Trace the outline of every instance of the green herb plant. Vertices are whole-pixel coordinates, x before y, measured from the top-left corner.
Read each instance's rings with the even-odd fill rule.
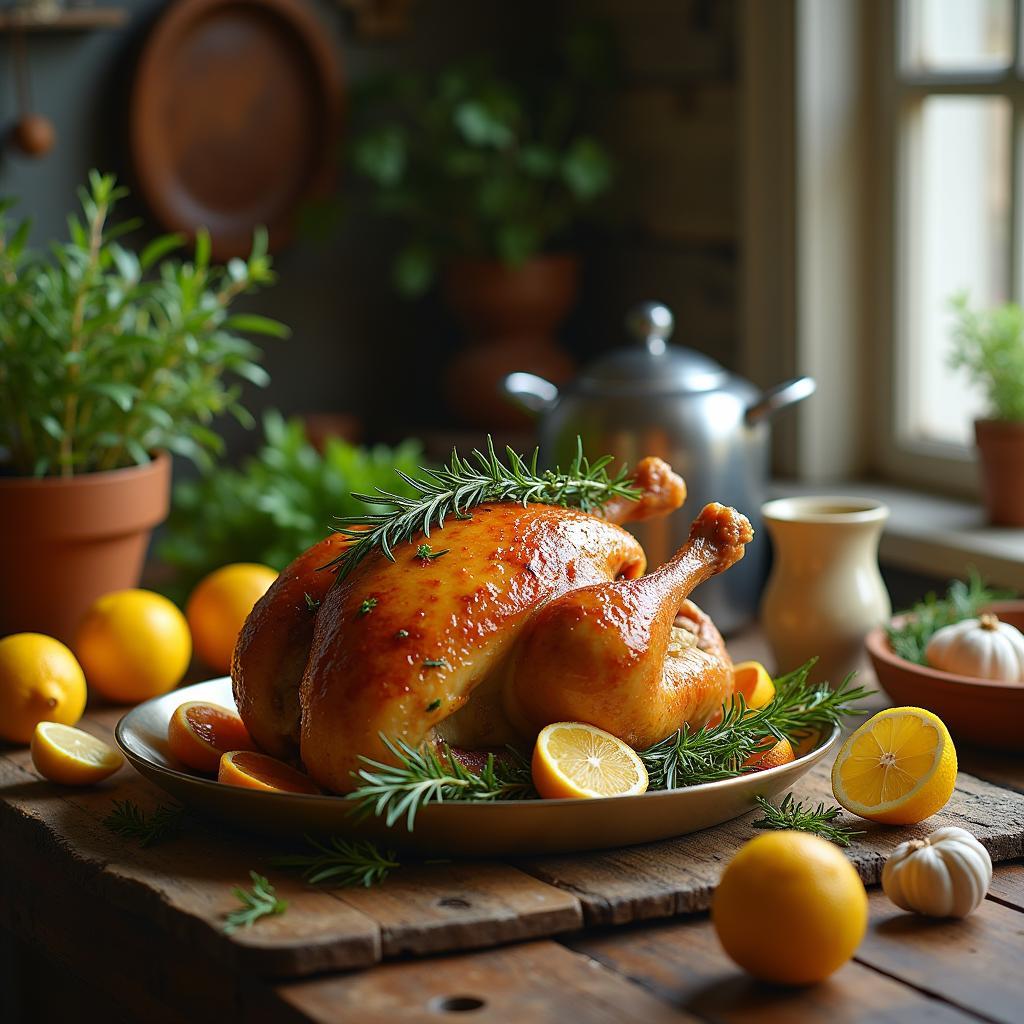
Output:
[[[815,807],[805,806],[788,793],[778,805],[759,795],[754,798],[765,815],[751,824],[754,828],[772,830],[797,830],[820,836],[842,847],[849,847],[854,838],[865,833],[835,823],[842,811],[838,806],[827,806],[821,801]]]
[[[140,809],[138,805],[129,800],[114,800],[111,812],[103,819],[103,823],[110,831],[119,836],[137,841],[140,846],[145,847],[155,844],[178,835],[184,826],[186,818],[184,807],[177,804],[166,804],[158,806],[148,815]]]
[[[1014,302],[981,311],[971,309],[966,294],[960,293],[951,302],[956,319],[952,334],[953,345],[949,361],[951,368],[964,369],[973,383],[981,387],[986,396],[991,418],[1024,423],[1024,309]]]
[[[242,907],[226,915],[223,931],[230,935],[242,927],[249,928],[258,920],[266,916],[284,914],[289,904],[277,896],[275,888],[266,877],[254,871],[249,871],[252,887],[250,891],[240,887],[233,888],[233,893],[240,902]]]
[[[307,882],[313,885],[325,885],[335,887],[370,887],[385,880],[392,871],[401,867],[394,850],[381,851],[373,842],[366,840],[346,840],[335,837],[324,843],[307,836],[306,841],[313,852],[276,857],[271,863],[274,867],[299,870]]]
[[[263,416],[264,443],[258,452],[236,468],[220,465],[200,478],[177,484],[165,539],[158,548],[159,557],[175,569],[174,595],[183,597],[205,574],[226,563],[253,561],[281,569],[303,551],[326,536],[337,516],[365,511],[366,505],[352,496],[352,491],[367,491],[386,484],[399,492],[407,489],[395,472],[415,473],[423,457],[420,445],[409,440],[395,447],[359,447],[336,438],[327,439],[322,453],[313,447],[301,422],[272,411]]]
[[[10,223],[10,201],[0,206],[0,461],[14,474],[69,476],[148,462],[153,452],[165,449],[206,464],[222,449],[222,439],[209,426],[217,415],[228,412],[245,424],[252,421],[240,398],[243,382],[264,385],[269,377],[259,363],[262,351],[244,335],[286,336],[287,329],[276,321],[252,314],[229,312],[238,297],[274,282],[265,231],[256,231],[249,260],[233,259],[224,267],[212,266],[210,236],[199,231],[192,261],[169,257],[184,241],[177,235],[158,236],[137,254],[117,240],[139,226],[138,221],[110,222],[115,206],[127,193],[111,176],[92,171],[80,195],[82,215],[69,216],[70,239],[41,254],[28,248],[29,222]]]
[[[355,97],[351,162],[356,175],[370,185],[372,206],[379,214],[400,223],[406,240],[396,257],[392,276],[399,291],[411,297],[428,290],[442,264],[461,258],[497,260],[513,266],[562,243],[586,207],[610,188],[614,167],[606,149],[587,128],[588,117],[615,74],[610,34],[597,28],[579,28],[539,53],[518,48],[516,65],[501,68],[488,59],[467,59],[432,75],[397,73],[369,82]]]
[[[899,613],[887,628],[887,634],[891,648],[897,656],[917,664],[926,665],[925,651],[929,640],[939,629],[965,619],[977,617],[981,610],[991,602],[1013,596],[1008,592],[987,588],[976,571],[972,570],[967,581],[956,580],[950,583],[946,596],[940,599],[935,593],[930,593],[920,602],[911,608]]]
[[[400,470],[398,478],[414,492],[412,497],[379,487],[372,493],[354,493],[351,497],[368,505],[389,506],[385,511],[366,510],[363,514],[339,517],[339,531],[354,541],[331,564],[338,566],[337,579],[342,580],[365,557],[377,549],[388,559],[395,562],[394,547],[421,535],[428,538],[432,529],[443,529],[446,518],[466,519],[472,508],[488,502],[515,501],[525,505],[531,502],[580,508],[585,511],[597,511],[614,498],[636,500],[641,493],[630,485],[626,468],[611,477],[606,470],[613,458],[607,455],[591,463],[583,453],[581,440],[577,439],[577,452],[568,470],[538,470],[538,449],[528,461],[508,446],[504,463],[498,456],[492,439],[488,434],[486,454],[476,449],[467,460],[453,450],[449,464],[438,469],[420,469],[417,476]]]

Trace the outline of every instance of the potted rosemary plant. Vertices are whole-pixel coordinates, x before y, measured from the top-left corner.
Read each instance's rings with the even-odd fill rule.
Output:
[[[183,240],[175,235],[154,239],[138,255],[117,241],[134,223],[109,224],[110,213],[125,194],[112,177],[93,172],[80,194],[83,217],[70,217],[70,239],[43,255],[27,248],[28,223],[12,224],[7,215],[10,202],[0,207],[0,566],[0,634],[31,629],[68,639],[83,611],[102,593],[137,585],[150,533],[168,512],[172,451],[202,463],[223,446],[209,424],[216,415],[228,411],[246,423],[250,417],[240,402],[241,382],[266,382],[258,348],[238,332],[283,336],[284,326],[264,317],[228,313],[236,297],[273,281],[265,234],[257,234],[249,261],[234,260],[225,268],[211,267],[209,237],[200,232],[191,262],[168,257]]]
[[[612,163],[603,145],[585,130],[586,106],[597,98],[608,73],[610,51],[602,34],[582,31],[569,36],[559,51],[504,74],[480,59],[454,65],[433,76],[396,75],[371,83],[355,104],[356,132],[350,154],[356,174],[369,183],[372,208],[402,225],[405,239],[392,266],[395,285],[406,297],[422,294],[439,279],[445,299],[471,343],[449,368],[446,383],[448,401],[468,422],[488,427],[521,423],[519,411],[495,402],[498,382],[512,370],[529,370],[561,383],[573,370],[568,357],[553,345],[555,333],[576,300],[580,264],[573,248],[573,232],[587,208],[612,185]]]
[[[971,310],[966,295],[959,295],[952,302],[956,317],[950,366],[965,369],[970,379],[984,390],[989,408],[989,416],[975,420],[974,428],[981,470],[983,502],[993,525],[1024,526],[1024,309],[1013,303],[979,311]]]

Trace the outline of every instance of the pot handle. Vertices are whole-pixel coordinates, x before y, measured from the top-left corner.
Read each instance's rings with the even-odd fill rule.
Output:
[[[537,415],[544,413],[554,406],[559,396],[559,390],[556,385],[537,375],[525,372],[514,372],[505,376],[500,385],[500,392],[520,408],[529,413]]]
[[[752,426],[769,417],[786,407],[806,399],[816,391],[816,383],[813,378],[805,376],[789,380],[764,393],[758,401],[746,410],[745,421],[748,426]]]

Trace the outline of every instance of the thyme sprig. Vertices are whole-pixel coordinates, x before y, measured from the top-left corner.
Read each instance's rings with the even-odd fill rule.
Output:
[[[873,692],[865,687],[852,687],[850,676],[834,691],[827,683],[811,684],[807,678],[817,659],[813,659],[801,667],[775,680],[776,696],[770,703],[757,710],[749,710],[741,694],[724,707],[721,722],[694,730],[686,726],[639,753],[648,771],[650,789],[673,789],[727,779],[757,769],[745,763],[767,736],[786,739],[795,744],[813,734],[829,731],[846,716],[863,713],[851,705]]]
[[[390,765],[365,757],[359,758],[366,766],[353,773],[361,783],[348,797],[356,802],[358,815],[383,816],[388,827],[405,816],[407,829],[412,832],[418,810],[428,804],[455,801],[492,801],[535,797],[528,761],[517,752],[510,750],[508,758],[498,759],[491,753],[479,774],[471,771],[454,758],[446,744],[442,756],[429,747],[418,751],[401,740],[382,736],[382,741],[399,763]]]
[[[131,800],[114,800],[112,811],[101,821],[109,830],[122,837],[136,840],[144,848],[172,837],[180,832],[185,822],[185,808],[177,804],[161,804],[148,815],[144,812]]]
[[[263,876],[254,871],[249,871],[252,884],[252,891],[239,887],[234,888],[233,893],[242,905],[240,909],[233,911],[226,916],[223,931],[230,935],[241,927],[249,928],[256,921],[265,916],[283,914],[288,906],[287,901],[278,898],[275,887]]]
[[[765,816],[751,823],[754,828],[773,830],[797,830],[820,836],[842,847],[849,847],[854,838],[865,833],[836,823],[836,819],[842,812],[838,806],[827,806],[821,801],[815,807],[805,806],[794,798],[792,793],[788,793],[778,806],[760,795],[754,797]]]
[[[613,458],[607,455],[591,463],[583,453],[581,440],[577,438],[577,452],[567,471],[538,469],[538,449],[528,460],[507,446],[505,462],[497,455],[493,439],[488,435],[485,453],[475,449],[469,459],[461,457],[455,449],[448,464],[438,469],[421,469],[418,478],[397,470],[398,476],[417,493],[411,498],[378,487],[373,494],[352,494],[355,499],[374,506],[392,506],[389,510],[339,518],[338,531],[354,541],[328,565],[337,567],[337,579],[344,579],[362,559],[377,549],[394,562],[394,547],[421,534],[429,539],[431,529],[443,529],[446,518],[469,519],[469,510],[487,502],[511,501],[576,507],[586,511],[596,511],[614,497],[637,500],[641,493],[631,485],[625,468],[612,477],[607,470]]]
[[[314,885],[325,884],[338,887],[364,886],[368,888],[386,879],[391,871],[400,867],[394,850],[381,851],[372,841],[350,841],[335,837],[324,843],[307,836],[306,841],[314,852],[307,854],[288,855],[275,858],[271,863],[274,867],[299,870],[307,882]]]

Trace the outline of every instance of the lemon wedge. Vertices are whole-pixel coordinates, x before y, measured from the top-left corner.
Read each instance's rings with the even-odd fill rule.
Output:
[[[125,761],[121,753],[103,741],[82,730],[54,722],[40,722],[36,727],[31,743],[31,755],[33,763],[41,775],[50,781],[66,785],[88,785],[101,781],[116,772]]]
[[[532,761],[532,777],[538,793],[545,798],[590,798],[641,794],[648,788],[648,776],[642,761],[631,747],[616,736],[588,724],[575,722],[549,724],[538,735]]]
[[[936,715],[924,709],[904,707],[885,710],[875,715],[850,736],[840,751],[832,770],[832,787],[837,801],[849,811],[867,819],[888,824],[915,824],[933,815],[947,803],[953,792],[957,773],[956,751],[946,726]]]

